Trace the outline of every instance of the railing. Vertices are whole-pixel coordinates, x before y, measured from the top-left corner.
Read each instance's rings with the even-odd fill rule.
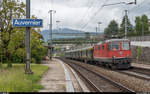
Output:
[[[128,37],[129,40],[134,41],[150,41],[150,35],[148,36],[142,36],[132,37]]]

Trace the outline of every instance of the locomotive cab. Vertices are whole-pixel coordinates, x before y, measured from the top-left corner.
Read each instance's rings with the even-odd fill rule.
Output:
[[[111,58],[113,64],[117,66],[119,68],[129,68],[130,67],[131,59],[131,52],[130,41],[125,39],[120,40],[119,38],[118,40],[116,40],[108,42],[108,58]]]
[[[127,39],[110,39],[112,40],[107,40],[103,42],[101,42],[94,46],[94,50],[93,55],[94,53],[94,59],[103,65],[109,66],[110,67],[114,67],[114,66],[118,68],[119,69],[130,68],[131,58],[131,52],[130,41]]]

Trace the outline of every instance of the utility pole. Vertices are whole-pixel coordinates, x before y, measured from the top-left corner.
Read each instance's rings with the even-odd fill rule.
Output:
[[[2,32],[0,35],[1,40],[0,38],[1,43],[0,47],[1,45],[1,55],[0,68],[2,66],[3,60],[3,53],[2,40]],[[0,12],[2,9],[2,2],[4,1],[1,0],[0,3]],[[1,17],[0,20],[0,28],[2,28],[2,23],[1,25],[2,19]],[[0,30],[0,32],[1,32],[1,31]]]
[[[97,34],[98,28],[96,26],[96,36]]]
[[[127,37],[127,26],[128,28],[127,23],[127,10],[125,10],[125,40]]]
[[[31,60],[30,49],[30,27],[26,27],[26,62],[25,73],[28,74],[33,74],[32,70],[31,72],[30,64]],[[30,0],[26,0],[26,19],[30,19]]]
[[[3,0],[0,0],[0,10],[1,12]]]
[[[142,21],[142,36],[144,36],[144,23]]]
[[[49,28],[50,32],[50,39],[49,48],[50,56],[50,60],[52,60],[52,49],[53,45],[52,40],[52,20],[53,12],[56,13],[56,11],[55,10],[51,10],[47,13],[50,13],[50,24]]]

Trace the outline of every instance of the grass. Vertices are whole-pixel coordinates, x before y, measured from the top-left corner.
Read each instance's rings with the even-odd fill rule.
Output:
[[[31,68],[34,73],[35,74],[31,75],[24,74],[24,65],[22,64],[14,64],[12,68],[7,69],[5,64],[4,66],[3,64],[3,69],[0,70],[0,92],[36,92],[44,87],[38,83],[44,72],[46,72],[48,69],[48,67],[43,65],[35,64],[31,64]]]

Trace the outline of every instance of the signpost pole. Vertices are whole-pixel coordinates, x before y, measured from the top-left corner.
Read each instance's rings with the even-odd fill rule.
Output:
[[[30,64],[31,60],[30,53],[30,27],[26,27],[26,62],[25,73],[27,74],[31,74],[34,72],[31,71]],[[30,0],[26,0],[26,19],[30,19]]]
[[[50,15],[50,28],[49,26],[50,32],[50,41],[49,46],[50,56],[50,60],[52,60],[52,51],[53,47],[52,36],[52,18],[53,14],[52,16],[53,12],[55,13],[57,11],[53,10],[51,10],[49,11]]]

